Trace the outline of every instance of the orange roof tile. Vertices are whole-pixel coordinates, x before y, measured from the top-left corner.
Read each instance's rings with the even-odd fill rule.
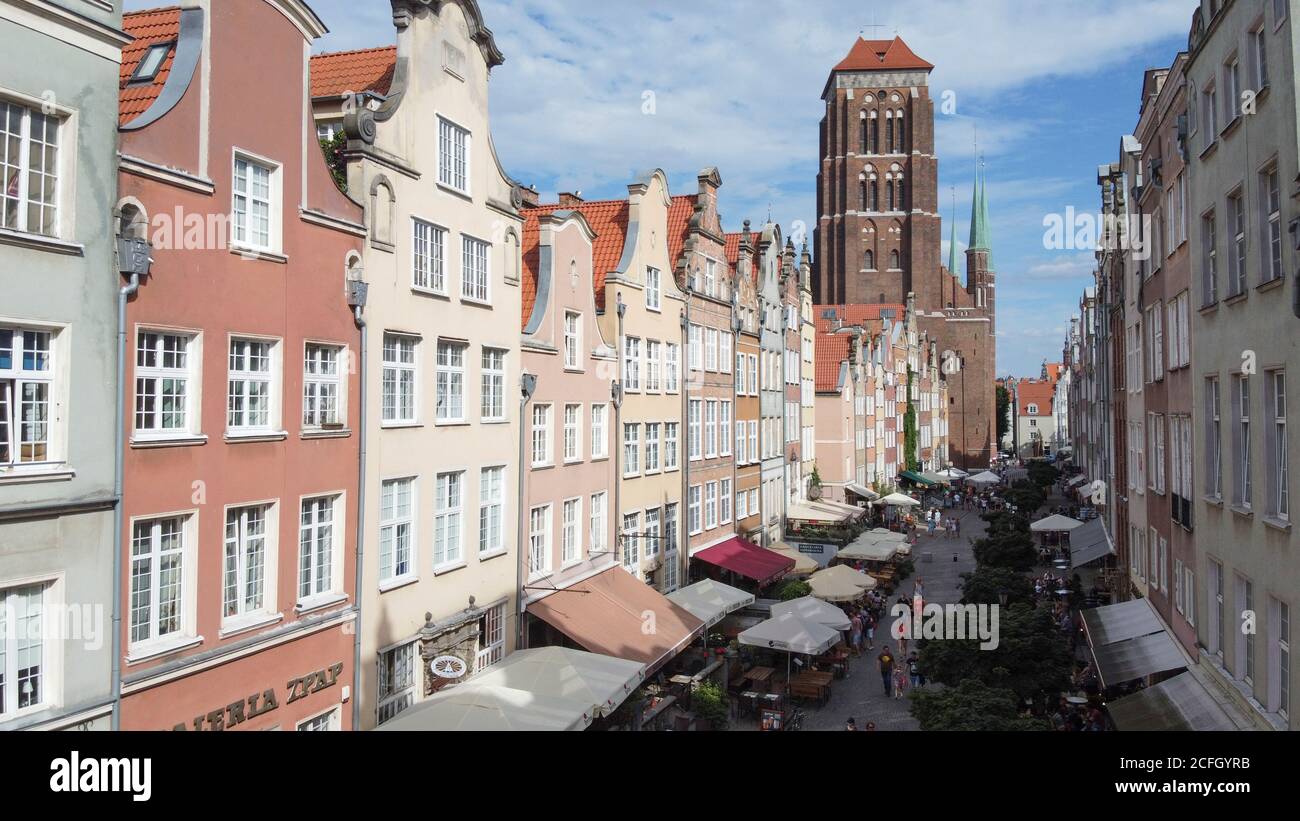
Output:
[[[1042,380],[1021,380],[1017,385],[1017,393],[1020,415],[1029,415],[1028,405],[1034,404],[1038,407],[1036,416],[1043,417],[1052,416],[1052,405],[1055,387],[1053,383]]]
[[[1061,363],[1048,363],[1046,366],[1048,379],[1053,383],[1055,383],[1059,380],[1064,367]]]
[[[698,195],[680,195],[671,197],[667,220],[667,238],[670,264],[675,268],[680,257],[689,234],[690,222],[698,200]]]
[[[606,275],[615,270],[622,258],[629,221],[629,206],[626,200],[587,201],[570,207],[555,204],[523,209],[526,222],[523,242],[524,290],[523,296],[527,301],[524,307],[524,319],[525,325],[536,297],[537,270],[540,265],[540,230],[539,217],[561,211],[574,211],[582,214],[596,235],[593,245],[593,288],[598,309],[603,311],[605,304],[604,284]],[[531,298],[528,292],[529,269],[533,280]],[[533,224],[533,237],[529,236],[529,221]]]
[[[180,7],[168,7],[124,14],[123,29],[135,39],[123,48],[119,77],[119,125],[128,123],[146,111],[159,96],[170,72],[175,55],[175,48],[168,55],[152,81],[131,84],[129,81],[147,52],[155,45],[176,41],[179,33]]]
[[[869,40],[858,38],[846,58],[835,67],[833,71],[911,70],[933,70],[933,65],[916,55],[901,38],[896,37],[891,40]]]
[[[839,377],[842,363],[848,358],[850,335],[825,333],[818,329],[815,342],[815,391],[820,392],[836,392],[839,388]]]
[[[391,86],[396,60],[396,46],[373,48],[316,55],[311,58],[310,69],[312,98],[338,96],[349,92],[356,93],[371,91],[381,94],[387,94]]]

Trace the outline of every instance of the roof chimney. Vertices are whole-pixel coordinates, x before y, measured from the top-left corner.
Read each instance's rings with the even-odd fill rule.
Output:
[[[581,191],[575,192],[563,192],[559,193],[559,204],[561,207],[570,208],[580,205],[584,202]]]
[[[523,207],[533,208],[538,207],[540,200],[539,193],[535,185],[525,187],[521,185],[522,199]]]

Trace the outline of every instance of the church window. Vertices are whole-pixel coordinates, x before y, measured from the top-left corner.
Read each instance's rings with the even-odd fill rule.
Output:
[[[890,252],[890,266],[891,270],[900,270],[900,256],[898,250],[894,250]]]
[[[871,271],[875,270],[874,252],[871,250],[867,250],[864,255],[864,266],[865,270]]]

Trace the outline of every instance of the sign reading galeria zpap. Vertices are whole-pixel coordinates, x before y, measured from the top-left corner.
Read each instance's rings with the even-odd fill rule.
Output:
[[[184,723],[177,723],[172,730],[219,731],[231,728],[279,708],[280,704],[275,689],[268,689],[260,693],[255,693],[244,699],[195,717],[189,727]],[[291,680],[285,685],[287,705],[311,695],[335,686],[342,672],[344,664],[339,662],[324,670],[320,670]]]

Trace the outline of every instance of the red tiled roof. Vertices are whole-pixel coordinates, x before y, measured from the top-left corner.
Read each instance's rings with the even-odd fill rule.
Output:
[[[629,206],[626,200],[587,201],[570,207],[557,204],[522,209],[526,220],[523,247],[524,291],[522,295],[525,301],[523,321],[525,325],[536,297],[537,270],[540,265],[539,241],[540,237],[539,218],[559,211],[574,211],[582,214],[596,235],[593,245],[593,286],[598,309],[603,310],[605,303],[604,284],[606,275],[616,269],[622,257],[629,223]]]
[[[1033,404],[1037,405],[1037,412],[1036,416],[1045,417],[1052,415],[1052,405],[1054,393],[1054,384],[1050,382],[1041,380],[1021,380],[1017,385],[1017,393],[1020,415],[1029,415],[1028,405]]]
[[[348,92],[357,93],[371,91],[386,95],[391,86],[396,60],[396,46],[387,46],[360,50],[330,53],[313,56],[310,63],[311,93],[312,98],[338,96]]]
[[[881,320],[884,311],[893,311],[893,317],[894,321],[900,321],[904,318],[906,307],[901,304],[850,304],[848,305],[820,305],[814,306],[814,317],[820,333],[824,325],[829,328],[831,320],[822,318],[827,311],[834,310],[843,321],[844,325],[854,325]]]
[[[901,38],[896,37],[891,40],[873,40],[857,39],[846,58],[835,67],[833,71],[911,70],[933,70],[933,65],[916,55]]]
[[[1055,383],[1059,380],[1064,367],[1061,363],[1049,363],[1046,365],[1047,375],[1050,382]]]
[[[833,392],[837,390],[841,365],[848,357],[850,336],[846,334],[836,335],[822,332],[819,328],[815,342],[815,391],[820,392]]]
[[[694,212],[699,195],[681,195],[671,197],[667,220],[667,238],[670,264],[675,268],[682,253],[687,238],[689,234],[689,224]]]
[[[165,59],[160,69],[151,82],[127,83],[146,54],[154,45],[176,41],[179,33],[180,7],[168,7],[125,14],[122,28],[135,39],[123,48],[119,77],[119,125],[126,124],[146,111],[159,96],[171,69],[175,54],[174,47]]]

